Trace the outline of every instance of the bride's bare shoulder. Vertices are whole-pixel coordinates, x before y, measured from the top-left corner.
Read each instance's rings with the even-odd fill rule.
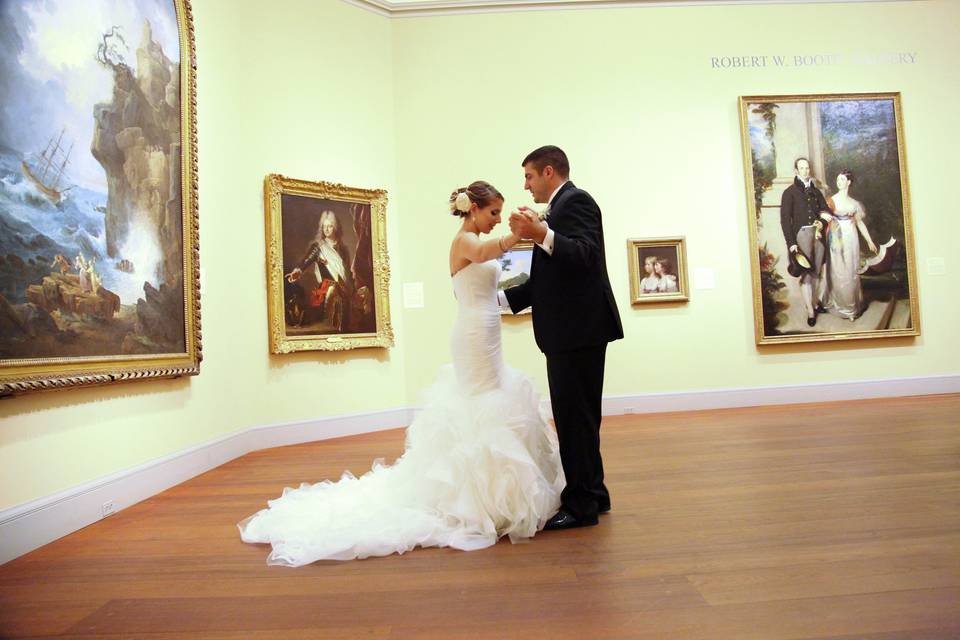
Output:
[[[458,246],[469,245],[479,241],[479,236],[474,232],[461,230],[453,237],[452,246]]]
[[[470,241],[470,233],[462,230],[456,233],[451,242],[450,249],[451,255],[456,255],[462,253],[463,249]]]

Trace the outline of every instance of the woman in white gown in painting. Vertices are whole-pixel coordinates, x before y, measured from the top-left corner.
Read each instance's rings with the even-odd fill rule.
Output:
[[[540,408],[540,399],[529,378],[503,364],[497,291],[500,268],[498,258],[519,240],[513,235],[481,241],[500,221],[503,196],[487,182],[477,181],[450,194],[450,208],[463,222],[450,247],[450,273],[459,311],[451,335],[453,365],[442,367],[437,381],[427,390],[424,407],[406,431],[405,453],[390,467],[375,460],[372,470],[358,479],[346,471],[338,482],[326,481],[287,489],[264,509],[238,524],[244,542],[272,544],[268,564],[298,566],[320,560],[344,560],[401,553],[419,546],[447,546],[468,551],[490,546],[505,534],[514,542],[532,537],[558,509],[560,494],[565,484],[556,437]]]
[[[858,271],[860,267],[860,235],[862,235],[870,251],[876,254],[877,248],[864,223],[866,213],[861,203],[848,195],[849,188],[854,180],[853,172],[845,170],[838,174],[836,184],[838,191],[831,198],[833,211],[828,223],[827,238],[826,274],[822,299],[825,310],[853,321],[863,312],[863,295]]]

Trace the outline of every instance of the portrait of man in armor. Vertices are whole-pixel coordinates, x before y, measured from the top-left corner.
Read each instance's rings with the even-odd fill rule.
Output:
[[[284,218],[283,224],[284,308],[288,334],[341,334],[370,332],[375,330],[375,318],[373,312],[373,266],[370,239],[370,204],[355,203],[285,194],[283,198]]]

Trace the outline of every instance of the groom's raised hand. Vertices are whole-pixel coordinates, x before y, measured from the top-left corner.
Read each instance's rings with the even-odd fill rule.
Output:
[[[518,210],[514,210],[511,214],[508,221],[509,226],[512,233],[516,235],[522,239],[523,237],[520,231],[520,227],[523,217]]]
[[[547,230],[545,223],[541,222],[538,215],[532,210],[526,207],[521,207],[512,213],[510,217],[509,224],[512,232],[522,239],[537,242],[542,242]]]

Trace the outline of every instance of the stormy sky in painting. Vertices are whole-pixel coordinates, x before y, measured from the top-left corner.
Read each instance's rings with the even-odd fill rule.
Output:
[[[21,155],[39,152],[53,135],[65,130],[64,139],[75,145],[71,158],[70,180],[94,191],[106,191],[105,172],[89,152],[94,129],[93,105],[110,100],[113,82],[111,72],[96,62],[96,52],[103,33],[117,25],[126,42],[125,62],[136,72],[136,49],[140,46],[145,19],[150,21],[154,40],[160,44],[166,56],[175,63],[179,61],[178,32],[172,0],[0,0],[0,146],[6,151]]]

